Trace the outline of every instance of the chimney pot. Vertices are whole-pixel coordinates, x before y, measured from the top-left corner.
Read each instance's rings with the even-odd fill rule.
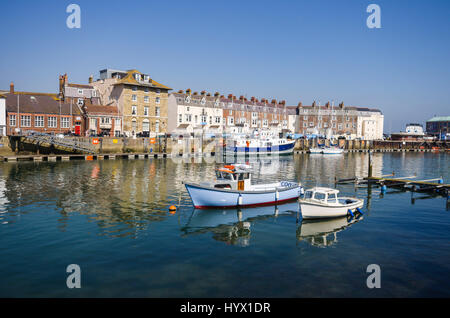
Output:
[[[13,94],[14,94],[14,84],[12,81],[10,84],[10,93]]]

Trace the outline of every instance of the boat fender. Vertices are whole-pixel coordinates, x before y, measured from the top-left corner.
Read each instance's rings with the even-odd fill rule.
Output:
[[[443,184],[443,178],[441,177],[438,181],[439,184]]]
[[[362,210],[360,208],[356,208],[356,209],[362,216],[364,214]]]
[[[275,195],[275,199],[278,200],[279,198],[279,194],[278,190],[276,190]]]
[[[354,215],[351,209],[348,209],[348,214],[350,214],[353,218],[354,216]]]
[[[239,194],[238,201],[238,205],[242,205],[242,198],[241,194]]]
[[[387,188],[386,185],[382,185],[381,190],[382,192],[386,192]]]

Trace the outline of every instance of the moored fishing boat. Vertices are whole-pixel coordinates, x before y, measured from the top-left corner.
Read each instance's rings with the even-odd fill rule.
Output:
[[[350,212],[347,211],[354,211],[363,206],[365,200],[361,199],[348,197],[338,197],[339,190],[335,189],[319,187],[316,187],[311,189],[306,190],[303,198],[299,200],[301,210],[302,218],[306,219],[315,218],[329,218],[345,216]]]
[[[254,206],[278,204],[298,199],[303,190],[300,184],[295,182],[284,181],[267,184],[252,184],[250,167],[246,165],[228,165],[216,170],[216,180],[209,182],[202,182],[198,184],[186,182],[184,183],[193,203],[195,208],[214,208],[249,207]]]
[[[291,140],[284,138],[236,138],[228,142],[226,146],[226,153],[243,154],[252,154],[256,155],[275,154],[292,154],[295,144],[295,140]]]

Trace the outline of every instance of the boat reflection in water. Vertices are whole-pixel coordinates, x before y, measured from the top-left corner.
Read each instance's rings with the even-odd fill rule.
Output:
[[[225,209],[221,210],[215,209],[193,209],[192,213],[184,224],[181,229],[183,235],[187,235],[212,233],[214,239],[232,245],[242,246],[244,247],[250,245],[251,227],[252,222],[276,217],[280,215],[295,215],[299,210],[298,202],[297,201],[274,206],[268,206],[251,208],[231,209]]]
[[[364,216],[360,215],[359,217],[342,217],[330,219],[315,219],[307,220],[303,219],[298,227],[296,232],[297,242],[306,241],[314,246],[323,247],[327,247],[335,244],[338,242],[337,237],[337,233],[344,230],[353,224],[362,220]]]

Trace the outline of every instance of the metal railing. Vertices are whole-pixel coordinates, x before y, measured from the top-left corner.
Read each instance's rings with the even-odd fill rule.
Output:
[[[59,137],[52,135],[41,133],[34,133],[36,134],[31,134],[23,137],[25,142],[27,141],[34,144],[47,144],[52,145],[58,148],[65,148],[61,150],[72,151],[77,151],[87,153],[95,153],[96,151],[92,145],[89,142],[81,141],[77,139],[67,139]]]

